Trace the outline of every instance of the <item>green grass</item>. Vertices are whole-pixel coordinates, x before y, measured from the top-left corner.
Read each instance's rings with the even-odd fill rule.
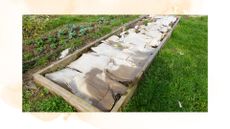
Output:
[[[55,95],[52,95],[47,89],[40,87],[40,90],[38,91],[34,90],[23,89],[23,112],[72,112],[76,111],[73,107],[68,104],[64,99]]]
[[[145,74],[143,80],[139,84],[137,90],[132,98],[123,110],[129,112],[179,112],[183,111],[188,112],[208,112],[208,82],[207,70],[208,64],[207,65],[208,52],[207,45],[208,41],[207,38],[208,30],[207,26],[208,20],[207,15],[202,17],[183,17],[174,31],[170,39],[164,47],[157,56]],[[182,108],[179,107],[178,101],[180,101],[182,105]]]

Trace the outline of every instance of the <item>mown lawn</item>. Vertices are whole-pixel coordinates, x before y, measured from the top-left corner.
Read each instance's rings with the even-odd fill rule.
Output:
[[[208,65],[207,61],[208,57],[208,51],[207,47],[208,43],[207,37],[208,33],[208,16],[196,17],[189,17],[185,16],[187,17],[183,17],[174,31],[170,39],[164,47],[156,57],[154,61],[144,75],[143,80],[139,84],[137,90],[132,98],[123,110],[127,112],[194,112],[208,112],[208,82],[207,69]]]

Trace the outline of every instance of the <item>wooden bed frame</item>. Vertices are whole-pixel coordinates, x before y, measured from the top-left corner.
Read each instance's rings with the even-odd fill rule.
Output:
[[[77,109],[77,111],[90,112],[100,112],[101,110],[94,106],[86,102],[86,101],[79,97],[73,94],[69,91],[63,88],[57,84],[50,80],[44,77],[44,74],[52,72],[57,70],[63,68],[75,60],[79,57],[84,53],[90,50],[90,48],[98,45],[102,42],[101,41],[115,34],[118,34],[127,29],[130,28],[134,27],[137,22],[147,17],[147,15],[144,15],[126,24],[106,35],[96,40],[77,50],[71,54],[62,59],[57,61],[45,68],[33,74],[33,78],[35,82],[36,83],[48,89],[50,92],[62,97],[71,105]],[[166,35],[161,42],[154,52],[147,61],[143,68],[142,67],[142,72],[139,74],[134,82],[128,86],[127,94],[123,95],[115,104],[110,112],[114,112],[121,111],[121,109],[127,103],[134,93],[138,85],[138,83],[142,76],[144,72],[149,66],[159,51],[170,37],[180,18],[178,17],[172,28],[169,32],[166,33]]]

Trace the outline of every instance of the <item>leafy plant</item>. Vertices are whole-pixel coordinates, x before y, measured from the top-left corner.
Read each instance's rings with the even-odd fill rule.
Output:
[[[57,44],[56,43],[52,43],[51,42],[50,47],[53,49],[57,48]]]
[[[47,63],[48,61],[48,57],[46,56],[44,56],[40,58],[36,63],[36,65],[43,65]]]
[[[76,33],[77,26],[73,24],[69,24],[68,27],[69,31],[68,32],[68,39],[71,39],[77,36]]]
[[[55,36],[51,35],[49,35],[48,40],[49,43],[53,43],[57,42],[57,38]]]
[[[88,32],[93,28],[89,26],[80,26],[79,34],[80,36],[85,35],[86,35],[87,31]]]
[[[66,40],[62,40],[58,43],[63,46],[66,44]]]
[[[33,57],[33,54],[29,52],[25,52],[23,55],[23,60],[27,60]]]
[[[40,38],[35,41],[35,45],[36,47],[40,47],[44,46],[44,41]]]
[[[43,47],[37,47],[36,50],[39,54],[40,53],[43,51]]]
[[[60,38],[61,38],[61,35],[62,37],[65,33],[66,32],[62,29],[60,29],[57,33],[57,37]]]
[[[105,22],[105,18],[104,17],[100,17],[97,21],[99,24],[103,24]]]
[[[28,40],[24,42],[26,46],[27,45],[31,45],[35,42],[32,40]]]
[[[69,31],[68,35],[68,39],[72,39],[72,38],[76,37],[76,32],[73,32]]]
[[[73,24],[71,25],[70,26],[70,31],[73,32],[77,29],[77,26]]]

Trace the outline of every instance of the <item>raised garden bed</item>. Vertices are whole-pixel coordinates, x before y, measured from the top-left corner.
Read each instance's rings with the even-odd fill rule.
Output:
[[[62,69],[77,59],[84,53],[88,52],[93,47],[97,46],[102,43],[100,42],[102,41],[113,35],[119,34],[124,31],[130,28],[134,28],[136,25],[140,24],[144,24],[143,19],[144,19],[148,16],[141,16],[141,17],[129,23],[124,25],[116,30],[108,34],[93,42],[88,44],[84,47],[78,50],[77,50],[72,54],[62,59],[39,71],[33,75],[35,82],[45,87],[51,91],[52,92],[62,97],[79,111],[93,111],[91,112],[99,111],[103,111],[98,108],[92,105],[80,97],[75,95],[71,92],[62,87],[61,86],[45,77],[45,74],[53,72]],[[138,82],[142,76],[144,71],[145,71],[156,55],[169,38],[170,37],[172,32],[179,20],[179,18],[177,18],[175,22],[172,24],[172,28],[167,32],[165,34],[163,38],[158,45],[154,50],[154,51],[148,58],[144,63],[143,61],[144,65],[141,68],[141,72],[139,72],[132,83],[124,84],[128,87],[127,94],[123,95],[114,103],[113,108],[109,111],[118,111],[122,108],[121,107],[125,105],[132,96],[137,86]]]

